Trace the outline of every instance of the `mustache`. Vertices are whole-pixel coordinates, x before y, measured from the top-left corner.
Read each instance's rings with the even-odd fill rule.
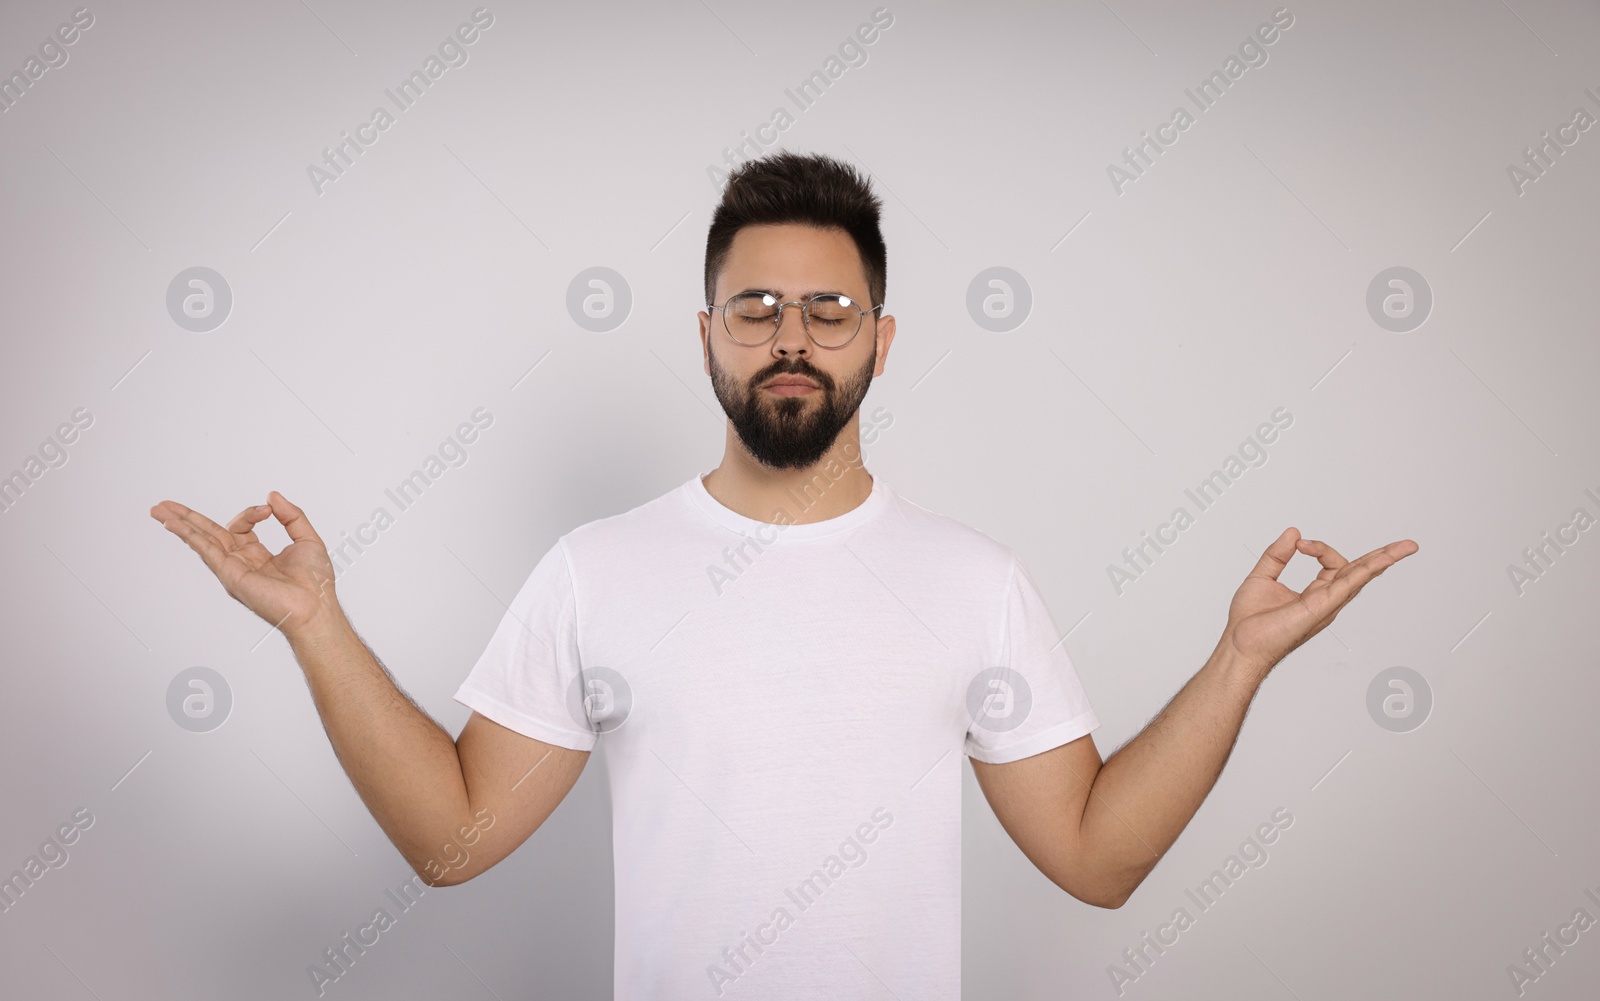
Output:
[[[810,379],[818,385],[822,390],[830,392],[835,389],[833,380],[824,373],[808,364],[799,363],[797,364],[778,364],[762,371],[751,379],[750,386],[753,390],[771,379],[781,375],[795,375]]]

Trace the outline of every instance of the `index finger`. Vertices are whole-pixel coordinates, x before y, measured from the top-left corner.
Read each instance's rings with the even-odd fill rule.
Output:
[[[1359,561],[1348,561],[1333,547],[1319,540],[1302,539],[1300,545],[1304,553],[1317,559],[1322,567],[1318,574],[1318,580],[1331,580],[1337,572],[1350,563]]]
[[[1371,581],[1400,559],[1418,550],[1416,544],[1410,540],[1403,540],[1377,549],[1343,565],[1327,580],[1320,572],[1316,581],[1303,592],[1302,599],[1313,617],[1319,622],[1334,615]],[[1396,555],[1389,550],[1408,544],[1413,548]],[[1324,584],[1322,588],[1314,587],[1317,583]]]
[[[250,507],[243,510],[228,524],[228,530],[235,534],[243,535],[251,533],[255,524],[271,516],[271,510],[270,505],[263,504]]]

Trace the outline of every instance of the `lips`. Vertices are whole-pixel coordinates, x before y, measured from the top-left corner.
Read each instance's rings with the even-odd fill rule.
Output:
[[[765,383],[765,388],[775,388],[783,386],[801,386],[814,389],[820,388],[816,383],[803,377],[791,375],[785,375],[774,378]]]

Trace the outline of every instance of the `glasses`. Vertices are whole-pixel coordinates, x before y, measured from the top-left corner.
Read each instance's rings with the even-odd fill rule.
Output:
[[[783,309],[788,305],[800,305],[804,327],[810,339],[820,347],[839,348],[849,343],[861,329],[864,315],[883,306],[860,307],[850,296],[835,293],[817,295],[806,301],[779,302],[771,293],[745,292],[731,296],[723,306],[708,305],[708,309],[723,311],[725,329],[735,342],[748,346],[758,346],[771,340],[780,328]]]

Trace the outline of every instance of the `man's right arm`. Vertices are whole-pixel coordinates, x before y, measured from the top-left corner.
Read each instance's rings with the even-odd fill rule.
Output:
[[[474,712],[456,741],[404,694],[347,620],[335,595],[334,570],[325,546],[302,510],[274,490],[265,504],[247,507],[225,527],[173,500],[152,506],[149,514],[190,546],[235,599],[283,632],[301,666],[334,751],[370,812],[413,869],[432,885],[450,885],[471,878],[510,854],[541,825],[575,783],[590,753],[549,744],[505,728]],[[275,555],[259,541],[253,526],[275,516],[292,542]]]
[[[401,691],[378,659],[359,637],[335,603],[288,636],[336,755],[366,806],[408,863],[431,885],[454,885],[476,876],[506,857],[535,832],[575,784],[591,753],[550,744],[513,731],[475,712],[455,740]]]

